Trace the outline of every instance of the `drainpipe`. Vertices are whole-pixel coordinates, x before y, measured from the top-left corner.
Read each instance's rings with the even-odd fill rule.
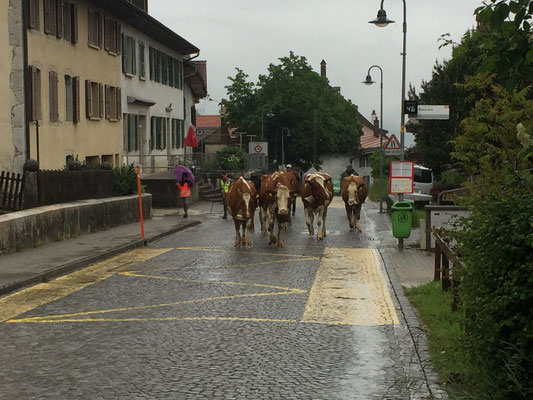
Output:
[[[31,117],[30,99],[31,95],[29,92],[29,87],[28,48],[28,27],[29,13],[27,1],[21,0],[22,19],[23,59],[23,75],[25,119],[24,123],[25,137],[25,146],[26,160],[31,159],[30,132],[30,126],[29,122]]]

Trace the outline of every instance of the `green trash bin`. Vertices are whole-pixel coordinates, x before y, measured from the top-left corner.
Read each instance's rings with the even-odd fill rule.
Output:
[[[412,224],[412,214],[413,208],[410,202],[394,202],[391,207],[392,213],[392,222],[393,236],[397,238],[407,238],[410,236]]]

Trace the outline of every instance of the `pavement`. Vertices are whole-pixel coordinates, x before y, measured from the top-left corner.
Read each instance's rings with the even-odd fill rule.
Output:
[[[144,222],[144,240],[141,236],[140,223],[126,224],[102,231],[43,245],[38,247],[0,256],[0,296],[39,282],[46,282],[58,276],[90,265],[127,251],[137,248],[172,234],[199,224],[207,217],[223,213],[221,203],[201,201],[190,206],[188,219],[183,218],[183,209],[153,209],[153,218]],[[397,248],[394,238],[386,242],[381,241],[382,255],[388,259],[403,287],[418,286],[433,280],[433,254],[417,249],[418,229],[413,229],[411,237],[405,240],[405,250],[401,252]],[[377,203],[367,202],[367,206],[377,207]]]

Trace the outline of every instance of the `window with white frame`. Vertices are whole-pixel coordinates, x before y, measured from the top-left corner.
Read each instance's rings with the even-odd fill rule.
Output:
[[[167,122],[167,118],[163,117],[151,117],[151,125],[150,146],[150,150],[162,150],[166,149],[166,144]]]
[[[134,38],[128,35],[122,34],[122,72],[126,74],[132,75],[136,75],[136,42]]]

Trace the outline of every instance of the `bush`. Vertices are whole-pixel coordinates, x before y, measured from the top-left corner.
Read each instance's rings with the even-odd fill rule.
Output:
[[[137,180],[135,167],[132,163],[131,165],[125,165],[119,168],[113,169],[114,181],[114,194],[118,196],[129,195],[136,193],[137,189]]]
[[[246,155],[245,151],[239,147],[232,147],[228,146],[216,152],[216,161],[219,168],[225,170],[237,170],[244,169],[244,163]]]
[[[475,370],[471,380],[476,384],[476,399],[533,399],[533,277],[533,191],[526,181],[515,178],[500,179],[500,184],[496,187],[493,180],[484,183],[481,177],[475,186],[470,185],[471,195],[466,205],[470,213],[469,217],[462,220],[460,230],[453,234],[458,243],[456,250],[466,266],[461,270],[461,283],[460,292],[465,314],[464,322],[468,348]]]

